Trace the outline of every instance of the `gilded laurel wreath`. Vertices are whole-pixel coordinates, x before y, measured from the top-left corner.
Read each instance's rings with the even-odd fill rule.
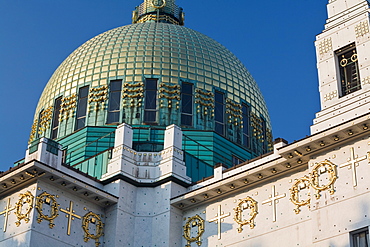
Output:
[[[205,230],[204,229],[204,221],[199,215],[195,215],[195,216],[189,218],[186,223],[184,227],[184,237],[187,241],[187,245],[186,243],[185,247],[190,247],[192,242],[196,242],[199,247],[202,244],[201,239],[201,237]],[[191,237],[191,228],[197,226],[197,235],[193,237]]]
[[[304,177],[297,179],[295,181],[292,186],[290,190],[290,199],[292,203],[296,205],[296,207],[294,210],[297,215],[301,210],[300,211],[300,207],[307,205],[309,209],[311,200],[309,191],[307,194],[307,199],[305,200],[300,200],[299,193],[300,192],[305,189],[309,190],[310,188],[310,181],[308,176],[304,176]]]
[[[94,239],[95,241],[95,246],[99,246],[100,244],[99,239],[103,234],[103,230],[104,224],[103,224],[101,219],[100,216],[92,212],[88,212],[83,218],[82,223],[82,227],[84,231],[84,241],[87,242],[88,242],[89,239]],[[96,226],[95,234],[90,233],[89,226],[90,223],[95,224]]]
[[[17,217],[18,221],[15,222],[15,223],[17,227],[21,224],[21,220],[24,220],[27,224],[29,221],[29,219],[30,213],[33,207],[33,201],[34,197],[30,191],[25,192],[27,193],[21,194],[19,196],[20,198],[16,204],[15,209],[15,213]],[[28,205],[27,208],[24,208],[25,203],[26,204]]]
[[[240,199],[238,204],[236,208],[234,209],[235,213],[235,214],[234,218],[235,222],[239,224],[239,228],[237,228],[237,229],[240,234],[243,230],[243,226],[245,225],[249,225],[252,230],[255,227],[254,220],[258,213],[257,202],[258,201],[256,201],[250,197],[246,197],[245,199]],[[250,211],[249,216],[251,216],[247,219],[243,219],[243,211],[249,209]]]
[[[330,194],[334,194],[335,190],[334,189],[334,184],[337,178],[337,176],[336,165],[327,160],[321,162],[316,164],[310,174],[310,183],[311,185],[316,191],[315,197],[318,199],[321,197],[320,192],[328,189]],[[320,175],[325,173],[328,173],[328,180],[329,180],[326,184],[322,185],[320,185]]]
[[[55,196],[50,194],[46,192],[43,192],[43,193],[36,197],[36,204],[35,208],[37,209],[39,216],[37,219],[37,223],[41,223],[43,219],[49,221],[49,227],[52,228],[55,226],[54,221],[55,218],[58,217],[59,207],[59,205],[56,200]],[[46,204],[50,205],[51,210],[50,211],[50,215],[48,215],[44,214],[43,209],[44,204]]]

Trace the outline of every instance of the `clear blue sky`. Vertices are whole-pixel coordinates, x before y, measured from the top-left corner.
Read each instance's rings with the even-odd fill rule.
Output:
[[[319,98],[314,43],[315,35],[321,32],[326,19],[326,1],[312,0],[251,1],[241,0],[177,0],[177,4],[184,8],[186,15],[185,26],[201,32],[213,38],[228,48],[241,60],[251,73],[260,87],[268,106],[272,122],[274,138],[281,137],[291,142],[309,135],[309,128],[315,113],[319,111]],[[0,129],[1,133],[0,144],[0,170],[6,170],[16,161],[24,157],[36,105],[44,87],[57,66],[75,49],[89,39],[107,30],[131,23],[131,11],[143,0],[60,0],[56,1],[44,0],[0,0]]]

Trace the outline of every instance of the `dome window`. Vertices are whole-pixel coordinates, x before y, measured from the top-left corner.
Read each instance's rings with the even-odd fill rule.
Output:
[[[62,97],[58,97],[55,101],[54,105],[53,116],[52,126],[51,135],[51,139],[53,139],[57,138],[59,125],[60,112],[61,108]]]
[[[87,104],[88,100],[89,86],[86,86],[81,88],[80,87],[78,97],[77,110],[76,119],[75,130],[78,130],[86,126],[86,118]]]
[[[184,126],[193,126],[193,84],[184,82],[182,83],[181,92],[181,125]]]
[[[242,130],[243,136],[243,144],[246,148],[250,148],[250,112],[250,108],[247,104],[243,104],[242,107],[242,117],[243,121],[242,126],[243,126]]]
[[[122,80],[114,80],[110,82],[110,86],[109,99],[108,109],[107,124],[118,123],[120,118],[120,112],[121,98]]]
[[[225,104],[224,93],[217,91],[215,93],[215,132],[223,136],[225,135]]]
[[[156,123],[157,115],[157,79],[146,79],[145,84],[145,101],[144,118],[144,122],[147,123]]]

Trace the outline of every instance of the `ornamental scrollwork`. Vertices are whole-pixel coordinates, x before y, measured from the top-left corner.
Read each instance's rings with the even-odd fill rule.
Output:
[[[234,211],[235,212],[234,221],[239,224],[238,233],[241,233],[243,230],[242,226],[246,225],[249,225],[250,229],[253,229],[255,225],[254,220],[258,213],[257,202],[258,201],[256,201],[250,197],[246,197],[245,199],[240,199],[238,204]],[[249,216],[251,216],[247,219],[243,219],[243,211],[247,209],[251,210],[250,211]]]
[[[104,225],[99,215],[96,214],[92,212],[88,212],[83,218],[82,222],[82,226],[84,233],[84,241],[88,243],[89,239],[94,239],[95,241],[95,246],[98,247],[100,244],[99,239],[103,234],[103,229]],[[95,234],[90,233],[89,224],[91,223],[96,225]]]
[[[27,193],[21,194],[19,196],[20,198],[16,204],[15,209],[15,213],[17,217],[18,221],[15,222],[15,223],[17,227],[21,224],[21,220],[24,220],[27,224],[29,221],[30,213],[33,208],[33,201],[34,197],[30,191],[25,192]],[[24,208],[25,203],[26,204],[28,204],[27,208]]]
[[[311,201],[310,194],[308,191],[307,195],[307,199],[305,200],[300,200],[300,198],[299,194],[302,190],[306,189],[309,190],[310,186],[310,180],[308,176],[304,176],[304,177],[295,180],[295,181],[290,189],[290,200],[296,207],[294,210],[297,215],[301,210],[300,211],[300,207],[308,205],[307,206],[309,209],[310,207],[310,203]]]
[[[194,215],[196,216],[190,217],[188,219],[184,227],[184,233],[183,237],[187,240],[187,245],[186,243],[185,247],[190,247],[192,242],[196,242],[196,243],[199,247],[202,244],[201,237],[205,230],[204,225],[204,220],[198,215]],[[197,235],[193,237],[191,235],[191,228],[193,227],[197,227]]]
[[[43,192],[43,193],[36,197],[36,203],[35,207],[37,210],[39,215],[36,222],[41,223],[43,219],[49,221],[49,226],[51,229],[55,226],[54,221],[55,218],[58,217],[59,205],[56,200],[55,196],[50,194],[46,192]],[[43,205],[46,204],[50,205],[51,210],[50,211],[50,215],[48,215],[44,214],[43,209]]]
[[[313,168],[312,172],[310,174],[310,182],[312,187],[316,190],[315,196],[318,200],[319,199],[321,195],[320,194],[321,191],[328,190],[331,195],[335,192],[334,188],[334,184],[337,178],[337,176],[336,165],[331,162],[327,160],[326,160],[316,164]],[[329,174],[328,175],[328,181],[326,184],[322,185],[320,183],[320,175],[324,174],[325,173]]]

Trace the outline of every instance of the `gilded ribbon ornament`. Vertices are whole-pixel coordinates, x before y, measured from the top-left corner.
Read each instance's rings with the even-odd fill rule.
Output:
[[[331,162],[327,160],[326,160],[316,164],[310,174],[310,182],[312,187],[316,190],[315,196],[318,200],[319,199],[321,195],[320,194],[321,191],[328,190],[331,195],[335,192],[334,188],[334,184],[337,178],[337,176],[336,165]],[[326,183],[328,184],[320,185],[320,175],[325,174],[323,173],[328,173],[328,180],[330,180]]]
[[[92,212],[88,212],[83,218],[82,223],[82,227],[84,231],[84,241],[87,242],[88,242],[89,239],[94,239],[95,241],[95,246],[97,247],[100,245],[99,238],[103,235],[103,231],[104,225],[99,215],[96,214]],[[89,226],[90,222],[91,223],[96,225],[95,234],[90,233]]]
[[[234,221],[239,224],[238,233],[241,233],[243,230],[242,226],[246,225],[249,225],[250,229],[253,229],[255,225],[254,220],[258,213],[257,209],[257,201],[256,201],[250,197],[246,197],[245,199],[239,199],[239,202],[237,206],[234,210],[235,212]],[[247,219],[243,219],[243,211],[247,209],[251,210],[250,211],[249,216],[251,216]]]
[[[34,197],[30,191],[25,192],[27,193],[21,194],[19,196],[20,198],[16,204],[15,209],[15,213],[17,217],[18,221],[15,222],[15,223],[17,227],[21,224],[21,220],[24,220],[27,224],[29,221],[29,219],[30,213],[33,208],[33,201]],[[24,205],[28,203],[28,207],[24,209]]]
[[[46,192],[43,192],[43,193],[36,197],[36,203],[35,207],[37,210],[39,215],[36,222],[41,223],[43,219],[49,221],[49,227],[52,228],[55,226],[54,221],[55,218],[58,217],[59,205],[56,200],[54,195],[52,195]],[[45,214],[44,215],[43,208],[44,204],[46,204],[50,205],[51,210],[50,211],[50,216]]]
[[[205,230],[204,229],[204,220],[198,215],[194,215],[196,216],[190,217],[188,219],[184,227],[184,233],[183,237],[187,240],[187,245],[186,243],[185,247],[191,247],[191,243],[195,241],[198,246],[201,246],[202,242],[201,241],[201,237]],[[193,237],[191,235],[191,228],[197,226],[197,235]]]
[[[290,200],[296,207],[294,210],[297,215],[301,210],[300,211],[300,207],[307,205],[309,209],[310,207],[310,202],[311,200],[309,191],[307,194],[307,199],[305,200],[300,200],[300,198],[299,194],[302,190],[306,189],[309,190],[310,186],[310,181],[308,176],[304,176],[304,177],[297,179],[295,181],[290,189]]]

